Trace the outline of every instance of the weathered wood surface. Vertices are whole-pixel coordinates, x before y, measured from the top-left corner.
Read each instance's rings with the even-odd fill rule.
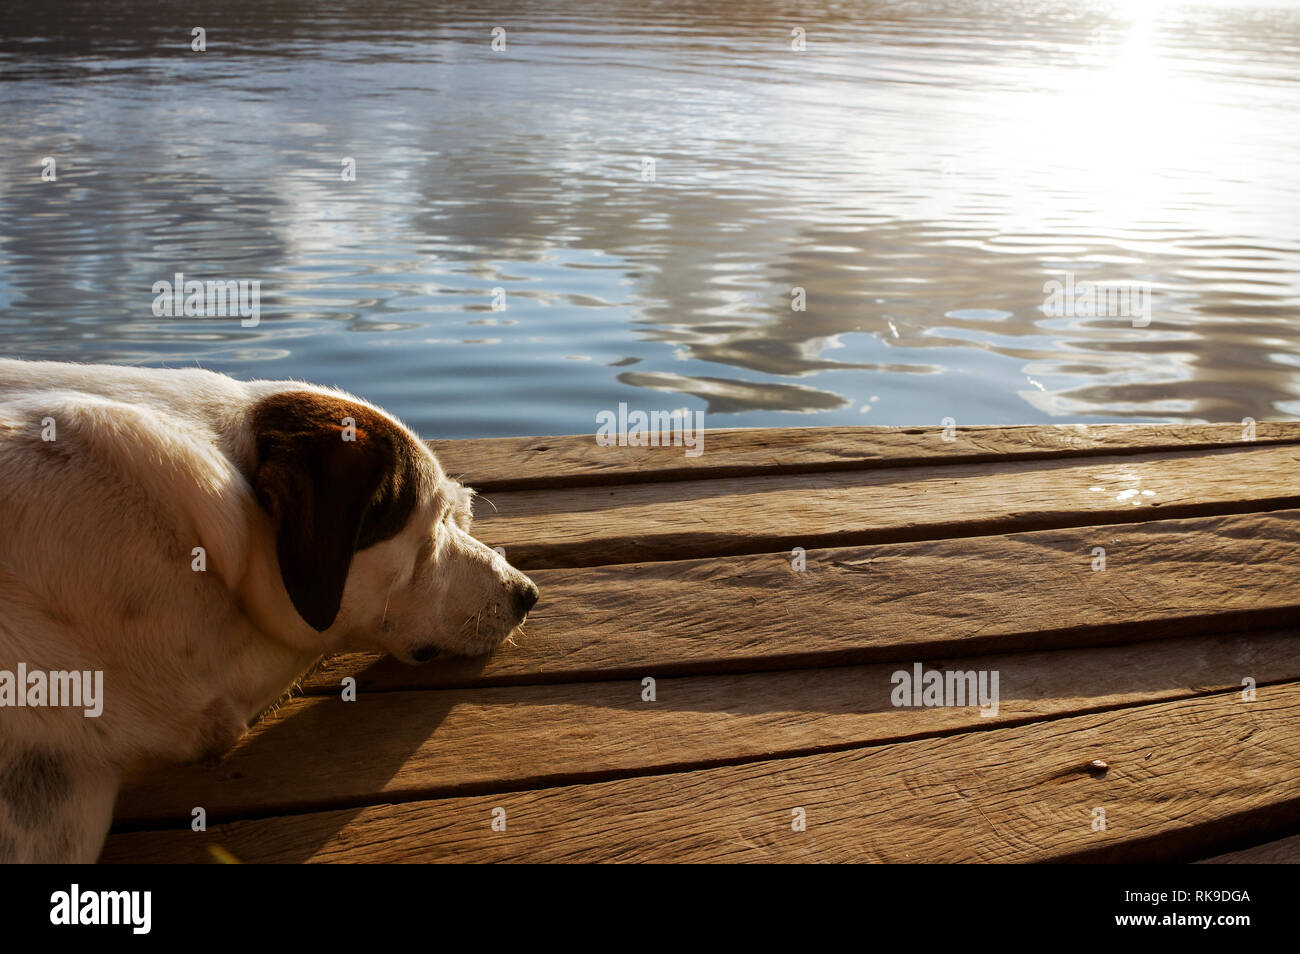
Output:
[[[189,831],[130,833],[111,837],[104,860],[203,860],[206,843],[213,841],[247,861],[805,861],[969,862],[1187,860],[1244,832],[1277,830],[1300,819],[1300,682],[1261,688],[1253,703],[1232,692],[1015,726],[780,760],[542,789],[381,805],[233,823],[198,834]],[[492,831],[492,813],[504,808],[508,830]],[[807,831],[792,831],[792,812],[806,813]],[[1106,830],[1094,830],[1095,809],[1105,809]],[[1109,765],[1103,773],[1087,768],[1096,759]]]
[[[933,657],[942,654],[1096,645],[1123,640],[1231,629],[1235,624],[1278,625],[1300,617],[1300,510],[1130,524],[808,552],[804,571],[794,571],[789,553],[534,572],[542,596],[521,639],[487,659],[443,659],[419,668],[361,653],[335,657],[305,683],[308,692],[336,692],[343,676],[354,676],[365,689],[390,689],[730,670]],[[1093,548],[1105,548],[1105,570],[1095,571]]]
[[[582,486],[600,484],[856,469],[874,466],[900,467],[918,463],[1001,461],[1011,458],[1064,457],[1166,450],[1183,452],[1214,447],[1300,442],[1300,422],[1258,422],[1252,440],[1246,427],[1236,423],[1196,425],[1132,424],[1037,426],[961,426],[948,431],[953,440],[944,440],[944,427],[822,427],[706,430],[702,454],[688,458],[681,447],[599,446],[593,435],[428,441],[448,472],[485,491]]]
[[[731,478],[593,488],[517,491],[491,495],[475,521],[475,534],[492,546],[503,546],[511,563],[525,570],[732,555],[943,538],[1231,512],[1251,512],[1300,506],[1300,446],[1274,446],[1088,459],[887,468],[858,472]]]
[[[904,708],[892,705],[893,674],[911,663],[657,680],[655,702],[643,701],[640,680],[462,691],[377,693],[350,703],[337,698],[298,699],[285,706],[220,766],[168,770],[143,779],[123,792],[116,817],[122,822],[169,821],[187,826],[193,806],[204,805],[210,820],[359,803],[370,796],[401,800],[467,791],[482,792],[564,784],[586,777],[666,772],[679,768],[781,757],[1000,726],[1240,688],[1246,677],[1261,685],[1300,679],[1300,629],[1250,635],[1173,639],[1113,648],[937,660],[924,664],[927,669],[997,672],[1000,703],[995,713],[984,715],[975,702],[963,707]],[[308,767],[303,753],[315,752]],[[360,765],[352,754],[367,754]]]
[[[1201,860],[1197,864],[1300,864],[1300,835],[1294,835],[1279,840]]]
[[[543,594],[521,638],[492,657],[409,667],[361,653],[329,660],[221,766],[175,768],[130,782],[121,797],[105,860],[206,860],[214,843],[247,861],[844,861],[1122,861],[1283,859],[1300,824],[1300,652],[1300,552],[1300,424],[1259,424],[1253,443],[1238,425],[959,429],[951,444],[934,428],[708,432],[704,457],[687,459],[678,448],[598,448],[591,437],[439,443],[445,466],[487,491],[475,532],[533,574]],[[999,672],[999,714],[985,718],[973,707],[901,708],[891,705],[892,673],[915,665]],[[218,825],[204,835],[188,829],[197,805]],[[337,698],[342,676],[358,676],[358,701]],[[808,831],[791,831],[791,809],[807,810]],[[493,808],[506,809],[507,832],[491,830]],[[641,700],[644,676],[656,678],[656,701]],[[1092,830],[1095,807],[1106,808],[1107,830]],[[1243,679],[1257,683],[1256,701],[1242,699]]]

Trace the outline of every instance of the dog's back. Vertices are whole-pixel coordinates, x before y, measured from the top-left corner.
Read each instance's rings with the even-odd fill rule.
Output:
[[[152,651],[162,627],[176,628],[180,638],[198,642],[201,632],[183,632],[189,618],[170,612],[179,596],[218,613],[229,601],[220,577],[188,572],[196,539],[226,542],[232,554],[212,554],[229,565],[245,530],[247,493],[233,493],[222,481],[240,481],[226,450],[211,445],[226,438],[221,418],[241,413],[246,401],[238,381],[198,371],[167,372],[0,359],[0,597],[0,861],[94,860],[109,820],[123,764],[156,746],[161,713],[147,711],[152,700],[179,702],[167,690],[183,694],[186,681]],[[56,704],[54,680],[108,672],[110,704],[91,718],[80,708]],[[158,684],[151,693],[136,691],[135,681]]]

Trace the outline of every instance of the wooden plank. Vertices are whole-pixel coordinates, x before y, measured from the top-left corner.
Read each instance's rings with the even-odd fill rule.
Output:
[[[594,432],[588,435],[428,441],[446,469],[480,490],[493,491],[785,473],[848,470],[877,466],[897,467],[923,463],[997,461],[1013,458],[1065,457],[1172,450],[1188,451],[1219,446],[1259,445],[1300,442],[1300,422],[1259,422],[1252,442],[1242,424],[1125,424],[1033,426],[959,426],[948,432],[955,439],[944,441],[944,427],[826,427],[705,430],[702,454],[687,458],[683,447],[603,447],[596,444]]]
[[[895,707],[893,673],[913,670],[910,663],[657,681],[655,703],[643,702],[641,681],[476,690],[379,693],[348,703],[336,698],[297,699],[284,706],[218,767],[190,766],[153,773],[122,791],[116,813],[119,823],[188,822],[193,806],[203,805],[210,821],[441,794],[500,791],[785,756],[1006,725],[1237,688],[1247,676],[1261,684],[1300,679],[1300,629],[1265,634],[1177,639],[1112,648],[944,660],[927,664],[927,670],[998,672],[996,713],[984,716],[976,703],[958,707]],[[365,760],[320,758],[323,739],[332,753],[365,753]]]
[[[488,658],[446,658],[415,668],[372,654],[347,654],[330,659],[304,683],[306,691],[336,693],[343,676],[354,676],[363,690],[474,685],[744,670],[1075,646],[1285,624],[1300,610],[1300,575],[1295,570],[1300,542],[1300,511],[1201,518],[807,552],[805,571],[794,572],[787,554],[534,572],[542,597],[520,638]],[[1106,570],[1093,572],[1093,548],[1106,549]]]
[[[1300,864],[1300,835],[1295,835],[1267,843],[1201,860],[1196,864]]]
[[[1123,522],[1157,516],[1176,517],[1300,507],[1300,448],[1290,445],[1158,455],[880,469],[871,471],[740,478],[589,488],[505,492],[491,495],[475,523],[475,534],[490,546],[503,546],[511,563],[525,570],[676,559],[895,542]]]
[[[1180,861],[1248,831],[1267,838],[1300,820],[1300,683],[1261,688],[1256,702],[1245,702],[1234,692],[1006,728],[793,758],[582,785],[364,807],[231,823],[199,834],[188,829],[112,835],[103,856],[106,861],[203,861],[207,843],[219,844],[245,861],[441,861],[901,862]],[[507,831],[491,830],[494,809],[505,811]],[[796,808],[806,814],[807,831],[791,830]],[[1106,830],[1093,830],[1097,808],[1105,810]],[[1094,759],[1108,763],[1105,772],[1088,769]]]

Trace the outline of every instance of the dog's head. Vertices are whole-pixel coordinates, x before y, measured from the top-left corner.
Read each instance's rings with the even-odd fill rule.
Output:
[[[283,590],[297,616],[320,638],[320,646],[376,647],[405,662],[423,662],[443,650],[469,656],[490,651],[518,627],[539,596],[534,582],[469,533],[473,493],[447,476],[426,446],[397,421],[375,408],[345,396],[304,390],[273,393],[254,404],[248,421],[255,446],[251,482],[274,533],[274,553]]]

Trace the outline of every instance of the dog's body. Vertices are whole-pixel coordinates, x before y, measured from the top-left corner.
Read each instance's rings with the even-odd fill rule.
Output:
[[[536,586],[468,532],[470,493],[446,476],[424,444],[386,413],[349,395],[297,382],[243,382],[201,370],[167,371],[0,359],[0,672],[103,672],[102,714],[94,719],[78,708],[0,707],[0,861],[93,861],[102,847],[122,773],[141,763],[219,758],[237,742],[251,720],[278,699],[323,654],[349,648],[381,649],[406,662],[421,662],[442,649],[463,654],[488,652],[511,633],[537,599]]]

